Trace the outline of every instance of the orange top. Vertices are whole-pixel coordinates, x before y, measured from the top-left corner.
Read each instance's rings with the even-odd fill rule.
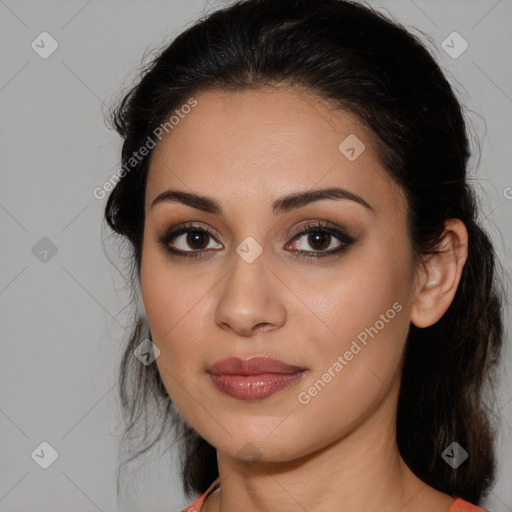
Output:
[[[459,497],[454,496],[454,500],[447,512],[487,512],[486,509],[476,506]],[[217,489],[220,485],[220,479],[218,478],[213,481],[209,488],[192,504],[188,507],[182,510],[181,512],[201,512],[202,507],[207,497]]]

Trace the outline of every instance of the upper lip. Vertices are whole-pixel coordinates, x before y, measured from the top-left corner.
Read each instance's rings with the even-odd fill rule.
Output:
[[[221,375],[219,374],[244,375],[254,375],[264,373],[280,373],[289,374],[304,370],[304,368],[297,367],[269,357],[261,356],[256,356],[244,359],[232,357],[220,360],[209,366],[207,371],[212,374]]]

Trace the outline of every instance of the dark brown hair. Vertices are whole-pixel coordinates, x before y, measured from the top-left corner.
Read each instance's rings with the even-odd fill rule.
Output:
[[[234,91],[265,86],[294,86],[306,89],[357,115],[376,135],[379,156],[391,178],[402,187],[408,202],[408,229],[415,262],[418,266],[425,255],[436,251],[447,218],[460,218],[469,233],[468,257],[453,302],[438,323],[423,329],[410,325],[397,412],[397,442],[402,457],[414,473],[434,488],[476,503],[493,482],[495,468],[493,410],[493,384],[502,343],[502,292],[497,274],[498,263],[490,239],[478,221],[477,200],[467,176],[469,142],[461,106],[443,72],[420,40],[398,23],[364,5],[346,0],[240,0],[197,21],[143,67],[139,82],[126,93],[111,114],[111,123],[124,140],[121,159],[124,167],[168,116],[199,92],[210,90]],[[172,428],[182,440],[182,482],[187,495],[204,492],[218,474],[215,449],[195,432],[173,407],[154,362],[145,367],[132,354],[142,340],[151,336],[146,318],[140,312],[135,315],[120,367],[119,391],[127,422],[124,438],[128,440],[143,416],[150,397],[161,407],[161,431],[155,439],[133,455],[130,460],[149,449],[161,434]],[[137,302],[144,220],[144,196],[150,154],[131,166],[109,195],[104,214],[109,227],[129,243],[133,299]],[[455,440],[469,453],[470,457],[455,470],[440,457],[444,449]]]

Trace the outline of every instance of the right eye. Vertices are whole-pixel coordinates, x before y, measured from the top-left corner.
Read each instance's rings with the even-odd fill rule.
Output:
[[[184,257],[196,257],[203,256],[205,252],[209,252],[212,248],[208,249],[208,241],[211,239],[215,240],[212,234],[207,230],[191,224],[187,224],[174,230],[168,231],[158,242],[163,245],[166,250],[172,254]],[[220,246],[212,249],[216,250],[222,247],[219,243]],[[192,250],[187,249],[192,247]]]

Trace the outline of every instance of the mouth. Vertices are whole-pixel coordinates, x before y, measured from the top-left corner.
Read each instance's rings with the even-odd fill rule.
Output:
[[[307,371],[307,369],[291,365],[278,360],[265,357],[253,357],[248,359],[230,358],[218,361],[209,367],[207,371],[214,386],[223,393],[234,398],[247,401],[258,401],[268,397],[279,391],[291,386],[300,380]]]

